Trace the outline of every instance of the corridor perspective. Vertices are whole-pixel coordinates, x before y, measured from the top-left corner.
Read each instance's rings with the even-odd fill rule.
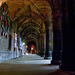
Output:
[[[74,29],[75,23],[75,0],[0,0],[0,75],[75,75],[75,27]]]
[[[3,75],[42,75],[40,74],[45,75],[70,75],[70,73],[69,72],[65,72],[61,70],[59,70],[59,66],[57,65],[50,65],[51,61],[46,59],[44,61],[44,58],[39,56],[35,54],[27,54],[29,55],[25,55],[19,58],[5,61],[0,64],[0,74]]]

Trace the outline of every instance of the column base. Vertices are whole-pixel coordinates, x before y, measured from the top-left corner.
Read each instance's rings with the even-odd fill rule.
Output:
[[[44,51],[38,51],[37,54],[42,57],[44,57]]]
[[[52,57],[44,57],[44,59],[48,59],[52,60]]]
[[[52,51],[47,51],[49,52],[45,52],[45,56],[44,59],[48,59],[52,60]]]
[[[60,59],[59,61],[52,60],[51,63],[51,64],[56,65],[60,65],[61,63]]]
[[[58,65],[60,65],[62,60],[62,51],[56,50],[54,51],[53,51],[52,55],[52,59],[51,64]]]

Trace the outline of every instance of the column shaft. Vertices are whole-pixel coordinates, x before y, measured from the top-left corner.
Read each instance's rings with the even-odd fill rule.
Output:
[[[61,1],[57,2],[59,1],[55,2],[55,5],[58,7],[56,8],[55,9],[53,13],[52,12],[53,18],[53,47],[52,58],[52,62],[50,63],[55,64],[60,64],[61,63],[62,55],[62,36],[61,23],[62,22],[61,15],[61,8],[59,8],[61,5]]]
[[[75,5],[74,0],[64,0],[66,1],[62,0],[62,8],[63,14],[62,21],[62,25],[63,39],[63,46],[62,59],[62,64],[60,68],[63,70],[66,70],[75,71],[75,60],[74,62],[75,58],[75,27],[74,29],[75,23],[74,21],[75,19],[74,20],[75,16],[74,9],[75,11],[74,7],[74,3]]]
[[[51,59],[52,58],[51,54],[52,55],[51,51],[52,53],[52,25],[51,21],[48,21],[44,24],[46,24],[46,48],[45,55],[45,59]]]

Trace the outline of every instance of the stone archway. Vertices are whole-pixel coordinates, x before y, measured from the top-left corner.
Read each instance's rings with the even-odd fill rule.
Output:
[[[37,44],[33,41],[29,41],[27,45],[28,47],[28,53],[35,54],[36,54],[37,48]]]

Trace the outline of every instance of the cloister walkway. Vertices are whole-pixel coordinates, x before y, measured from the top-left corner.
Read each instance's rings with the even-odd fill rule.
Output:
[[[1,63],[0,64],[0,75],[71,75],[67,73],[62,71],[63,70],[59,70],[59,66],[57,65],[50,65],[51,61],[51,60],[44,59],[44,58],[39,56],[35,54],[27,54],[29,55],[25,55],[19,58],[15,59],[8,60],[4,61]]]

